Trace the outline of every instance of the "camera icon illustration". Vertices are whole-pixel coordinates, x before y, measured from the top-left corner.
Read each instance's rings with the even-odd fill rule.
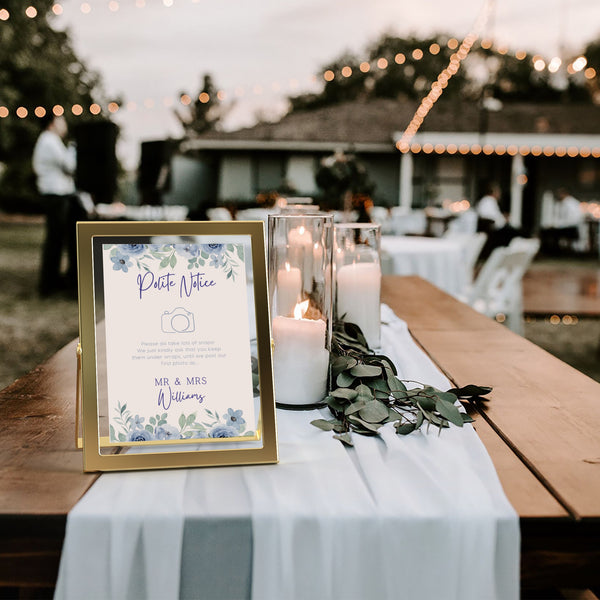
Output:
[[[161,316],[161,330],[165,333],[189,333],[195,331],[195,323],[194,314],[181,307],[177,307],[171,311],[165,311]]]

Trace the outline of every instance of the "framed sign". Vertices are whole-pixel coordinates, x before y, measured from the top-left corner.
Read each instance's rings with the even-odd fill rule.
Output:
[[[183,467],[277,462],[277,453],[263,226],[262,222],[166,222],[89,222],[77,224],[78,248],[81,368],[81,400],[84,470],[93,471]]]

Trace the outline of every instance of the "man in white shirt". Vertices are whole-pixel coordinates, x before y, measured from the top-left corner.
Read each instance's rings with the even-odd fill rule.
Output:
[[[500,209],[501,189],[498,183],[491,182],[486,187],[484,196],[477,202],[476,211],[478,216],[477,231],[487,233],[487,239],[480,255],[481,260],[487,258],[495,248],[508,245],[513,238],[519,236],[520,232],[513,228],[508,222],[507,218]]]
[[[496,230],[502,229],[507,223],[506,218],[500,210],[499,203],[501,196],[501,192],[500,188],[497,184],[493,183],[488,186],[485,195],[479,200],[476,209],[479,218],[483,220],[491,221],[490,226]]]
[[[567,188],[562,187],[557,189],[552,214],[552,226],[541,230],[541,249],[545,254],[552,255],[557,255],[569,248],[572,242],[580,238],[579,226],[585,219],[580,207],[580,202],[570,194]]]
[[[76,221],[84,217],[76,192],[73,178],[76,167],[76,151],[74,146],[65,147],[63,140],[67,133],[67,127],[65,119],[49,113],[42,120],[44,128],[35,145],[32,162],[46,217],[46,235],[42,250],[42,255],[39,286],[40,295],[47,296],[67,288],[75,289],[77,280],[76,269]],[[68,253],[68,269],[65,277],[61,276],[60,268],[62,253],[65,245]]]

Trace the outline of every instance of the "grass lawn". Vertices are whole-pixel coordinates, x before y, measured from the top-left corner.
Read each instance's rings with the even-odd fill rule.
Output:
[[[2,389],[46,359],[78,335],[78,312],[76,300],[62,297],[40,299],[37,294],[37,287],[40,252],[43,236],[43,224],[38,220],[25,221],[3,221],[0,214],[0,389]],[[525,323],[525,337],[600,382],[600,318],[594,319],[582,319],[575,325],[553,325],[546,320],[539,320]]]
[[[0,390],[46,359],[68,342],[78,335],[78,309],[76,299],[58,298],[39,299],[37,289],[41,247],[44,229],[42,224],[34,220],[30,222],[0,222]]]

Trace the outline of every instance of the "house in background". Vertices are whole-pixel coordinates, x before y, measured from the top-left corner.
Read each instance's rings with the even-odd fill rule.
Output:
[[[315,174],[320,160],[337,151],[354,154],[365,166],[376,186],[374,204],[417,208],[465,199],[474,203],[481,194],[485,182],[495,180],[501,184],[512,223],[530,232],[536,231],[543,217],[544,202],[558,186],[566,186],[581,200],[600,200],[600,107],[591,105],[553,104],[506,104],[493,110],[466,102],[438,102],[404,153],[396,145],[418,106],[415,102],[381,99],[365,102],[359,101],[290,114],[277,123],[264,123],[234,132],[211,132],[197,138],[184,140],[171,160],[172,186],[165,202],[173,204],[186,187],[186,196],[214,204],[253,202],[258,193],[281,188],[284,184],[294,189],[296,195],[315,196],[319,194]],[[194,183],[195,189],[191,194],[178,172]]]

